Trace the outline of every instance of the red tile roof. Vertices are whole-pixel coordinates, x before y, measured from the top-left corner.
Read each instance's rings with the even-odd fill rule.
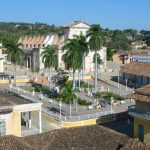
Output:
[[[145,150],[150,150],[150,148],[143,143],[140,142],[136,140],[131,139],[127,136],[114,131],[104,127],[96,125],[92,125],[94,126],[87,126],[70,128],[66,128],[55,130],[37,135],[19,138],[19,137],[10,136],[2,137],[0,139],[0,149],[3,150],[54,150],[140,150],[138,149]]]
[[[148,85],[147,85],[141,88],[136,89],[134,93],[129,95],[128,94],[128,98],[131,98],[138,101],[150,102],[150,84]]]
[[[126,64],[122,66],[121,67],[121,72],[124,73],[136,75],[141,76],[150,77],[150,63],[146,62],[134,62],[132,63]]]

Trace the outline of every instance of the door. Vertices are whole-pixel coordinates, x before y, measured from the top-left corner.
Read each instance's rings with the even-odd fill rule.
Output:
[[[142,142],[144,142],[144,126],[143,125],[139,125],[139,140]]]

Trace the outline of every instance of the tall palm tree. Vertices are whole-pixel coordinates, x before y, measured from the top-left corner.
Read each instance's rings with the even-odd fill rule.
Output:
[[[87,38],[90,38],[88,43],[89,43],[90,50],[95,51],[95,78],[94,76],[95,80],[95,92],[97,92],[97,76],[98,72],[97,63],[97,52],[101,49],[103,41],[102,38],[102,29],[101,29],[99,24],[95,24],[91,25],[91,26],[87,33]]]
[[[76,37],[78,40],[79,50],[79,54],[82,55],[82,66],[79,66],[78,71],[78,79],[79,83],[78,81],[79,87],[80,90],[80,77],[81,67],[82,69],[82,79],[84,82],[84,76],[85,72],[84,74],[85,68],[85,56],[87,56],[89,52],[87,41],[86,37],[82,34],[82,31],[79,36],[76,36]]]
[[[45,47],[43,52],[41,53],[42,57],[42,62],[44,63],[44,67],[49,69],[49,88],[51,91],[51,71],[52,67],[56,67],[57,65],[57,61],[58,63],[57,57],[56,50],[54,46],[51,46],[47,45],[49,46]]]
[[[80,50],[79,39],[76,37],[72,38],[74,39],[68,39],[64,46],[63,45],[63,50],[66,50],[65,54],[63,56],[65,64],[71,69],[73,69],[73,89],[75,89],[75,71],[81,67],[82,63],[82,54]]]
[[[15,40],[13,42],[11,41],[6,44],[7,51],[8,57],[8,61],[11,61],[14,65],[14,72],[13,70],[14,78],[14,86],[16,86],[16,66],[19,61],[20,61],[22,56],[23,56],[23,52],[21,48],[19,47],[22,45]]]

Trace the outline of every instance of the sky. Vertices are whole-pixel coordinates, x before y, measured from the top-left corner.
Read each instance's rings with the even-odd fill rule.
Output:
[[[69,23],[75,20],[81,20],[85,21],[90,24],[94,23],[99,24],[104,28],[117,29],[127,29],[132,28],[136,29],[141,30],[141,29],[150,30],[150,0],[1,0],[0,5],[0,22],[24,22],[33,23],[38,22],[50,24],[60,25],[64,25]]]

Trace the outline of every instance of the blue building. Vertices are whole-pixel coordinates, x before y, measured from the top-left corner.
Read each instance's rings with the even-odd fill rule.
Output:
[[[146,54],[148,55],[143,56],[145,55],[141,56],[143,55],[133,55],[132,57],[132,61],[135,62],[150,62],[150,55]]]

